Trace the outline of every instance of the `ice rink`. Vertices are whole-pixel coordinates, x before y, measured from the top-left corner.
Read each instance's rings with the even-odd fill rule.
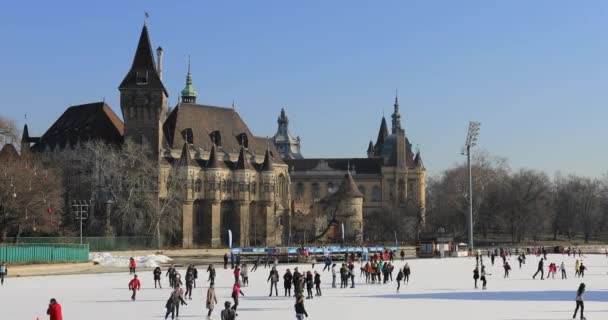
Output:
[[[527,264],[520,269],[515,256],[508,259],[513,269],[510,278],[503,278],[502,260],[498,257],[492,267],[489,258],[483,257],[489,273],[487,290],[474,289],[472,275],[475,264],[475,258],[423,259],[407,260],[412,270],[411,283],[402,286],[401,293],[396,293],[396,283],[382,284],[365,284],[365,277],[359,277],[358,269],[355,289],[331,289],[331,272],[322,272],[323,296],[304,301],[310,319],[457,319],[478,320],[499,319],[503,320],[536,319],[572,319],[575,293],[581,281],[587,284],[585,314],[588,319],[608,319],[608,259],[601,254],[582,258],[588,269],[584,279],[574,277],[575,258],[559,255],[549,255],[545,268],[545,273],[550,262],[567,264],[568,280],[560,280],[559,270],[555,279],[533,281],[532,276],[537,267],[538,257],[528,256]],[[25,320],[46,319],[46,308],[50,298],[55,297],[63,307],[64,320],[150,319],[163,319],[165,303],[170,294],[170,288],[154,289],[151,271],[139,271],[142,287],[135,302],[131,301],[127,285],[131,277],[128,272],[108,274],[7,278],[4,287],[0,287],[0,320]],[[240,302],[238,319],[273,320],[295,319],[293,298],[283,298],[282,276],[286,268],[293,269],[297,265],[278,265],[281,280],[279,284],[279,297],[268,298],[268,285],[266,281],[270,269],[258,268],[257,272],[249,272],[250,286],[242,288],[245,295]],[[199,279],[191,301],[180,309],[180,319],[207,319],[204,302],[207,286],[206,266],[198,266]],[[219,302],[211,319],[218,319],[224,301],[229,300],[233,281],[232,269],[224,270],[221,265],[216,265],[217,274],[216,287]],[[312,265],[298,265],[300,272],[310,270]],[[315,270],[321,272],[323,263],[315,265]],[[404,262],[396,260],[396,267],[402,267]],[[163,285],[168,287],[168,279],[163,277]]]

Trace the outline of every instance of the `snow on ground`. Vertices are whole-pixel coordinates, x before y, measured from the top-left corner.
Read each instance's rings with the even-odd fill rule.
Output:
[[[114,267],[123,267],[128,268],[129,264],[129,259],[132,257],[126,256],[116,256],[109,253],[91,253],[89,256],[89,260],[98,263],[103,266]],[[157,267],[163,263],[167,263],[173,260],[167,256],[152,254],[154,255],[138,256],[133,256],[136,262],[138,267],[151,268]]]
[[[589,270],[583,279],[573,278],[575,258],[559,255],[549,255],[549,262],[566,263],[569,278],[565,280],[556,279],[532,280],[539,259],[529,255],[528,263],[519,269],[516,257],[508,259],[513,268],[511,277],[504,280],[501,258],[491,267],[489,258],[483,258],[489,273],[488,290],[474,289],[472,275],[475,258],[425,259],[408,260],[412,270],[412,277],[409,285],[402,286],[401,293],[397,294],[395,282],[385,285],[364,284],[364,278],[356,277],[356,289],[331,289],[331,273],[322,273],[323,297],[306,300],[305,305],[311,319],[388,319],[459,319],[476,320],[499,319],[503,320],[536,319],[571,319],[574,306],[575,291],[582,280],[587,286],[585,310],[587,319],[608,319],[608,259],[603,255],[590,256],[583,259]],[[131,278],[127,272],[108,274],[8,278],[0,291],[0,320],[25,320],[46,319],[45,313],[48,300],[54,296],[62,305],[65,320],[148,319],[163,319],[165,302],[171,293],[169,289],[153,289],[152,271],[140,271],[143,287],[134,303],[126,286]],[[283,298],[281,278],[279,297],[268,298],[268,270],[261,266],[257,272],[250,272],[250,286],[242,288],[246,296],[240,302],[238,319],[271,320],[295,319],[292,298]],[[204,304],[207,282],[206,266],[199,266],[199,281],[189,305],[181,308],[181,319],[206,319]],[[224,301],[231,300],[232,270],[217,266],[216,290],[219,302],[212,317],[217,320]],[[286,268],[294,269],[295,265],[279,265],[281,277]],[[311,265],[299,265],[299,271],[310,270]],[[324,264],[317,264],[314,270],[321,271]],[[168,279],[163,277],[163,285],[168,286]],[[405,263],[396,261],[397,268]]]

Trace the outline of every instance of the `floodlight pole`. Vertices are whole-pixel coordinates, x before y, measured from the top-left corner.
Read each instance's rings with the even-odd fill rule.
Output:
[[[471,251],[474,249],[473,232],[473,198],[472,177],[471,154],[471,148],[476,145],[480,124],[479,122],[470,121],[467,134],[465,145],[463,149],[463,154],[467,156],[468,176],[468,205],[469,209],[468,234],[468,245]]]

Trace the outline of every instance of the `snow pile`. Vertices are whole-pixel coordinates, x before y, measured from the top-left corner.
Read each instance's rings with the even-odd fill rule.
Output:
[[[89,255],[89,260],[98,263],[103,266],[116,267],[129,267],[129,262],[130,256],[116,256],[106,252],[107,253],[95,253]],[[137,267],[156,267],[163,263],[167,263],[173,260],[167,256],[152,254],[154,255],[138,256],[133,257],[137,263]]]

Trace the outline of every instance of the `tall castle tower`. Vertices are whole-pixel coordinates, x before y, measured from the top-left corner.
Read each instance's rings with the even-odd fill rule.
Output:
[[[144,24],[131,68],[119,86],[121,110],[122,110],[125,128],[125,139],[130,139],[138,143],[149,144],[153,159],[158,159],[162,142],[162,126],[166,112],[166,106],[168,94],[161,80],[161,69],[162,49],[158,49],[159,59],[158,70],[155,62],[146,24]]]

